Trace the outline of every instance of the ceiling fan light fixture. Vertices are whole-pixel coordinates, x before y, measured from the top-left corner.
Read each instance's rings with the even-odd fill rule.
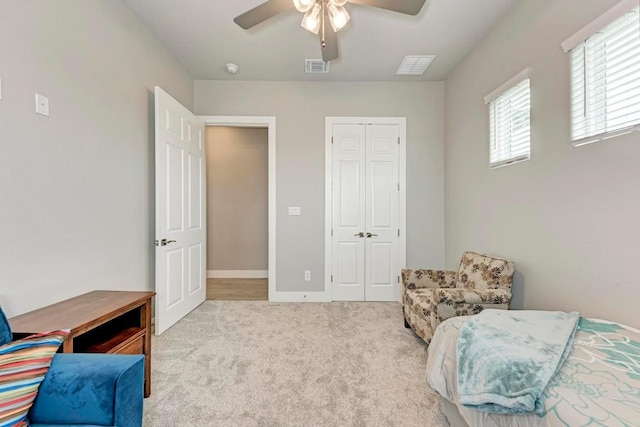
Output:
[[[319,3],[315,3],[312,8],[307,11],[302,19],[301,26],[307,30],[317,35],[319,32],[321,24],[321,17],[322,7]]]
[[[332,27],[335,32],[337,32],[343,28],[350,20],[350,16],[346,9],[342,6],[336,5],[332,0],[328,5],[329,20]]]
[[[313,7],[316,2],[316,0],[293,0],[294,5],[299,12],[306,12]]]

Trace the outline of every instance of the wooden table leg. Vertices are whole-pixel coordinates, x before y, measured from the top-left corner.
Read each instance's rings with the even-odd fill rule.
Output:
[[[146,301],[141,312],[141,322],[144,326],[146,331],[144,339],[144,353],[145,357],[144,378],[144,398],[149,397],[151,392],[151,298],[146,300]]]

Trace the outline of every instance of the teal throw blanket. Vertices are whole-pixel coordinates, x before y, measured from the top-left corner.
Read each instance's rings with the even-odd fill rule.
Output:
[[[535,411],[540,417],[543,413],[540,396],[551,379],[559,370],[570,351],[580,316],[577,312],[567,313],[561,312],[516,310],[512,311],[488,309],[468,319],[461,329],[457,346],[457,380],[460,402],[464,406],[487,412],[509,414],[529,413]]]

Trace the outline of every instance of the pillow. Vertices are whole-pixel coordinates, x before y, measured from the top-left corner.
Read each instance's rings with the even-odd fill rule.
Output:
[[[58,330],[46,333],[38,334],[0,346],[0,427],[28,426],[27,414],[36,396],[41,383],[44,379],[53,358],[59,347],[69,334],[69,330]]]

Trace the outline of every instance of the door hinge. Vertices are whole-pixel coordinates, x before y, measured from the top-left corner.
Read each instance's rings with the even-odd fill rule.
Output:
[[[400,237],[400,229],[398,229],[398,237]]]
[[[397,282],[400,283],[400,276],[397,276]]]
[[[400,145],[400,137],[398,137],[397,141],[398,139],[398,145]]]
[[[334,138],[332,135],[331,140],[331,144],[334,144]]]
[[[335,235],[334,234],[333,228],[331,231],[331,236]]]
[[[333,275],[331,275],[331,281],[333,284]]]
[[[400,185],[398,182],[397,186],[397,190],[400,191]]]

